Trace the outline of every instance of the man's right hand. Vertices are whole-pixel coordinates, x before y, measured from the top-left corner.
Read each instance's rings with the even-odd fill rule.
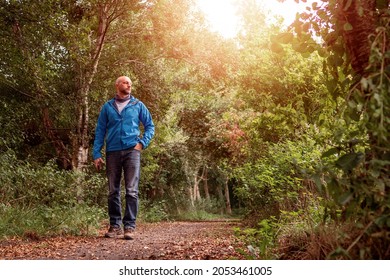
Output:
[[[104,162],[102,158],[98,158],[94,160],[94,164],[96,169],[99,171],[101,170],[104,164]]]

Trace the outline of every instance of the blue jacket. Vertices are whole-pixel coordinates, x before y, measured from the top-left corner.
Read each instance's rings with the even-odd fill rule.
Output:
[[[141,143],[143,145],[143,149],[147,148],[154,135],[154,124],[150,112],[144,104],[133,96],[132,95],[130,101],[123,110],[119,113],[115,105],[115,100],[114,98],[106,102],[103,106],[99,115],[95,132],[95,137],[93,149],[93,160],[102,157],[101,151],[106,139],[106,152],[125,150],[134,147],[137,143]],[[140,122],[144,125],[144,131],[142,137],[140,137]]]

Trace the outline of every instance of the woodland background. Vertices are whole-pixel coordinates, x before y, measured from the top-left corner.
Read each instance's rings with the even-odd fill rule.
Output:
[[[121,75],[129,75],[133,82],[133,94],[147,105],[155,119],[156,135],[149,148],[143,152],[142,164],[140,221],[151,222],[166,220],[197,220],[233,217],[242,219],[245,226],[236,229],[237,236],[251,248],[252,258],[273,259],[390,259],[390,181],[389,177],[390,77],[390,13],[388,0],[330,0],[315,2],[299,15],[291,26],[286,27],[280,22],[269,24],[264,13],[254,0],[237,0],[243,27],[235,39],[228,39],[210,31],[193,0],[53,0],[31,1],[0,0],[0,238],[36,235],[93,235],[106,217],[106,179],[104,173],[97,173],[92,166],[91,152],[97,116],[103,103],[114,95],[114,80]]]

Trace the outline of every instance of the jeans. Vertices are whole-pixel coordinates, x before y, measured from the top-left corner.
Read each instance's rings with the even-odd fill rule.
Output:
[[[108,196],[108,210],[111,226],[121,226],[122,222],[125,228],[131,228],[135,229],[136,225],[136,219],[138,211],[138,190],[140,174],[140,166],[141,152],[134,149],[119,151],[107,152],[106,157],[106,168],[107,172],[109,193]],[[125,188],[125,212],[122,221],[121,190],[122,169],[124,174]]]

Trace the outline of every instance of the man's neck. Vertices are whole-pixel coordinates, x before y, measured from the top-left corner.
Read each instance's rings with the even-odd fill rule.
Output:
[[[126,99],[130,97],[130,94],[127,94],[125,95],[119,92],[116,93],[116,94],[118,98],[122,99]]]

